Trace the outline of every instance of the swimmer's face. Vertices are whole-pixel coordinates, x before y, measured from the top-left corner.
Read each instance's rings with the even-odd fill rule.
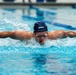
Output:
[[[35,38],[38,43],[42,45],[44,44],[47,39],[48,33],[49,32],[44,31],[46,32],[36,32],[35,34]]]

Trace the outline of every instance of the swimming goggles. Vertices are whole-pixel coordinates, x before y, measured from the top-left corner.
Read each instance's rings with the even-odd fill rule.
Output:
[[[48,34],[44,34],[40,35],[36,34],[36,37],[46,37],[47,35]]]

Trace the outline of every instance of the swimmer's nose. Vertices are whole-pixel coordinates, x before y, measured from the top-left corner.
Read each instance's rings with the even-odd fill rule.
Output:
[[[44,39],[44,37],[40,37],[40,39]]]

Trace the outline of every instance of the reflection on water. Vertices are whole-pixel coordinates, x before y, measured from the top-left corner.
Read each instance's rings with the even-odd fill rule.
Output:
[[[25,74],[30,75],[76,75],[76,57],[66,56],[61,55],[57,54],[32,54],[18,53],[6,53],[8,54],[4,53],[0,53],[0,75],[27,75]]]

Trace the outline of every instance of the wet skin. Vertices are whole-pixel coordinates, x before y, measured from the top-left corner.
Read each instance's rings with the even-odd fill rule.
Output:
[[[37,33],[26,31],[19,31],[16,30],[12,31],[8,32],[10,31],[6,31],[0,32],[0,38],[5,38],[9,37],[13,39],[22,40],[20,41],[24,40],[28,40],[32,38],[35,38],[37,42],[41,45],[43,45],[47,39],[55,40],[59,38],[62,39],[62,38],[71,37],[76,37],[76,32],[74,31],[68,31],[60,30],[56,30],[48,32],[47,31],[43,32],[35,32]]]
[[[43,45],[47,39],[48,37],[48,32],[36,32],[35,34],[35,38],[37,42],[41,45]]]

